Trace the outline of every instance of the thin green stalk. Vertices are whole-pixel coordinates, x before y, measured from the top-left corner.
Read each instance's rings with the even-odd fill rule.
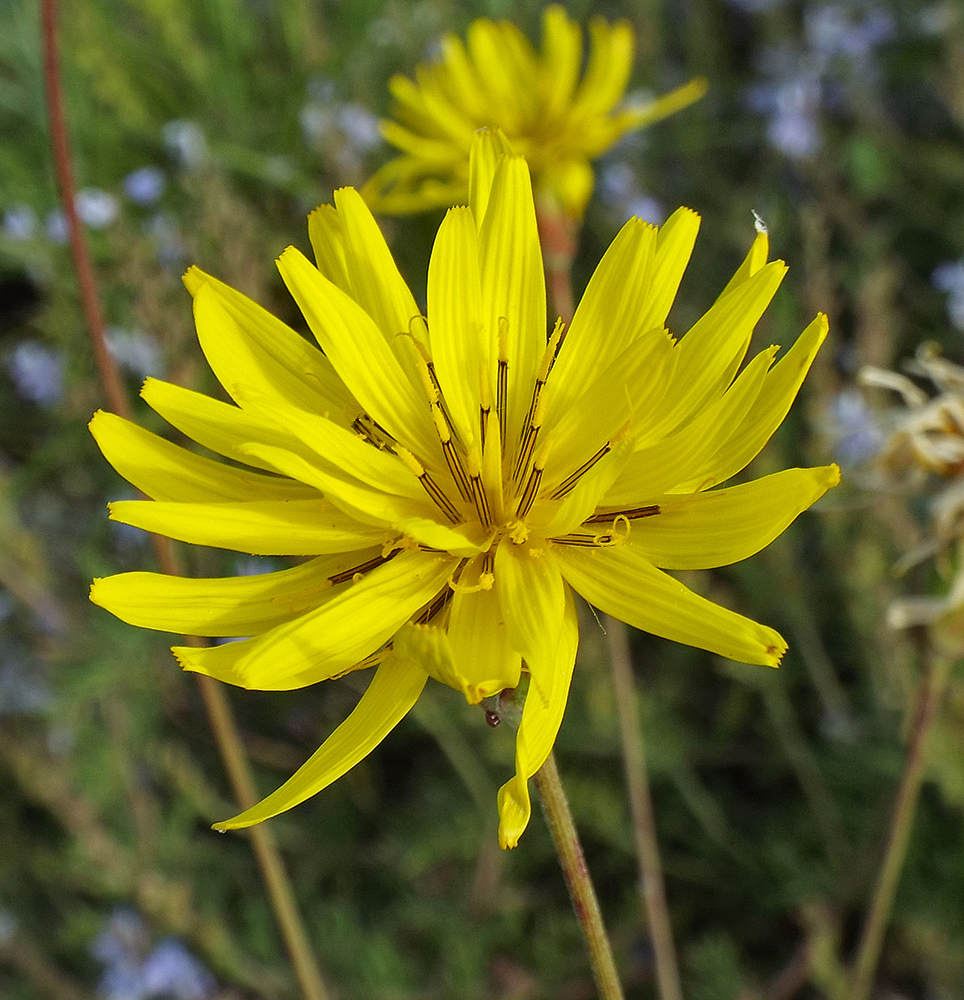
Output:
[[[109,407],[120,416],[130,419],[132,410],[112,356],[107,349],[103,313],[94,272],[76,209],[76,193],[57,54],[56,0],[41,0],[41,26],[47,108],[52,155],[61,201],[67,223],[69,244],[98,374]],[[251,829],[251,841],[281,933],[306,1000],[326,1000],[328,994],[302,922],[288,876],[273,836],[264,825]],[[234,716],[222,687],[211,679],[197,674],[202,697],[213,733],[239,806],[246,810],[259,799],[243,750]],[[168,575],[180,575],[169,539],[154,535],[152,541],[158,565]],[[195,637],[185,637],[189,645],[201,643]]]
[[[934,652],[927,658],[918,689],[916,708],[903,771],[897,790],[884,849],[884,854],[871,904],[867,913],[854,964],[850,1000],[867,1000],[871,992],[896,891],[906,854],[922,783],[926,740],[946,686],[954,661],[945,655]]]
[[[608,616],[603,616],[611,662],[619,725],[640,875],[639,889],[654,951],[659,998],[663,1000],[682,1000],[682,989],[666,898],[645,754],[645,743],[639,713],[626,625]]]
[[[601,1000],[625,1000],[615,965],[612,949],[603,921],[596,894],[588,870],[553,754],[551,753],[534,779],[542,807],[564,875],[575,913],[583,934]]]
[[[607,616],[606,621],[620,729],[633,822],[642,899],[654,948],[660,1000],[683,1000],[665,893],[645,761],[645,754],[625,627]],[[557,202],[544,195],[537,205],[539,225],[551,312],[568,323],[574,314],[574,299],[571,282],[572,263],[577,249],[578,223],[566,216]]]

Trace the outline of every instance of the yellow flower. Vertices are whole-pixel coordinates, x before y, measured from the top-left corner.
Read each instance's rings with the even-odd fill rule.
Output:
[[[527,157],[538,201],[548,194],[574,219],[582,216],[593,189],[591,161],[607,150],[625,133],[643,127],[686,107],[705,93],[706,81],[698,79],[643,105],[619,109],[632,68],[634,41],[631,27],[625,20],[612,25],[597,17],[591,23],[592,48],[584,77],[579,79],[582,57],[582,35],[579,25],[569,19],[561,5],[551,5],[543,13],[543,52],[539,54],[514,23],[477,18],[468,26],[467,49],[456,35],[444,35],[440,63],[416,67],[416,81],[397,74],[390,82],[398,121],[383,120],[382,135],[403,153],[380,169],[365,186],[362,193],[375,212],[404,214],[464,202],[468,191],[469,155],[474,132],[481,127],[498,127],[508,138],[514,151]]]
[[[235,406],[150,378],[142,391],[147,403],[189,438],[245,467],[201,457],[107,412],[94,415],[91,432],[115,469],[152,499],[111,503],[111,519],[188,542],[259,554],[311,557],[283,571],[228,579],[186,579],[136,571],[94,581],[91,599],[130,624],[188,634],[247,639],[206,648],[174,647],[182,667],[243,687],[274,691],[298,688],[374,665],[371,684],[350,716],[283,787],[218,829],[249,826],[284,811],[326,787],[372,750],[413,706],[429,677],[460,690],[471,704],[518,685],[524,670],[530,683],[517,735],[516,774],[499,792],[500,842],[514,847],[530,816],[527,780],[544,764],[562,720],[579,639],[573,593],[638,628],[745,662],[776,666],[787,645],[779,634],[691,592],[662,570],[715,567],[741,560],[765,546],[839,478],[836,467],[789,470],[731,488],[708,490],[743,469],[784,418],[827,328],[819,316],[776,365],[772,347],[741,367],[753,329],[786,271],[782,262],[769,262],[763,234],[714,306],[677,342],[665,328],[666,318],[695,241],[699,217],[682,208],[659,230],[634,218],[626,224],[601,262],[568,329],[557,321],[548,339],[544,277],[529,173],[524,158],[506,154],[497,136],[481,135],[474,150],[470,207],[451,208],[440,227],[428,268],[427,317],[423,316],[360,194],[348,187],[308,218],[317,267],[292,247],[279,257],[279,268],[321,351],[246,297],[195,268],[187,272],[201,348]]]

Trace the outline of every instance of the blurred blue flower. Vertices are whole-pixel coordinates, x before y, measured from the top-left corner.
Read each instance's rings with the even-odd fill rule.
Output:
[[[163,266],[172,270],[182,271],[184,267],[188,251],[175,220],[171,216],[164,213],[157,213],[143,223],[143,230],[146,235],[153,239],[156,245],[158,261]]]
[[[7,361],[6,366],[18,392],[22,397],[45,408],[51,408],[59,402],[63,395],[65,378],[63,354],[35,341],[22,341],[14,349]]]
[[[948,295],[946,306],[949,318],[953,326],[960,331],[964,331],[964,262],[960,261],[944,262],[934,270],[931,277],[932,284],[939,290]]]
[[[748,90],[747,99],[750,107],[768,118],[767,139],[773,147],[791,159],[802,159],[815,155],[822,143],[819,120],[821,109],[845,110],[855,86],[863,87],[876,81],[877,73],[872,57],[879,46],[895,35],[895,25],[890,15],[869,3],[856,1],[851,3],[831,3],[807,7],[804,16],[803,40],[764,53],[759,70],[763,79]]]
[[[337,116],[338,125],[341,131],[355,149],[361,152],[368,152],[380,145],[382,137],[379,129],[378,118],[362,105],[351,103],[347,103],[340,106]]]
[[[641,191],[634,171],[630,164],[623,160],[615,160],[604,165],[599,173],[598,191],[603,202],[613,207],[621,220],[635,216],[644,221],[657,225],[662,223],[666,217],[665,209],[658,201]]]
[[[164,373],[163,355],[160,346],[154,338],[144,332],[128,330],[115,326],[109,326],[106,332],[105,340],[108,351],[122,368],[141,379],[149,376],[162,377]]]
[[[863,394],[859,389],[851,387],[838,392],[831,400],[828,409],[820,420],[822,431],[830,440],[833,455],[841,465],[850,468],[864,464],[876,456],[885,444],[887,436],[873,410],[869,407]]]
[[[149,929],[136,911],[125,907],[114,910],[105,928],[91,946],[91,954],[106,966],[99,982],[98,993],[106,1000],[203,1000],[213,995],[216,989],[215,979],[206,967],[192,955],[182,942],[174,938],[165,938],[152,947]]]
[[[123,189],[129,200],[140,206],[148,206],[156,202],[163,194],[167,185],[167,178],[163,170],[156,166],[145,166],[131,172],[123,179]]]
[[[5,236],[11,240],[20,241],[30,240],[34,235],[37,227],[37,215],[29,205],[19,203],[8,208],[4,211],[2,221],[2,229]]]
[[[52,698],[51,692],[32,672],[30,654],[22,645],[14,641],[3,639],[0,643],[0,717],[41,712],[50,705]]]
[[[52,242],[60,244],[66,243],[68,236],[68,231],[66,217],[61,209],[57,209],[50,212],[46,217],[44,226],[46,235]]]
[[[202,1000],[214,994],[216,983],[210,971],[191,954],[181,941],[173,938],[161,940],[148,956],[141,969],[145,997],[172,997],[178,1000]]]
[[[83,223],[89,227],[96,230],[106,228],[118,217],[119,207],[116,197],[98,188],[87,188],[77,192],[75,204],[78,216]]]
[[[203,130],[195,121],[176,119],[165,124],[162,129],[163,140],[168,153],[177,165],[187,169],[196,169],[203,165],[207,158],[207,143]]]

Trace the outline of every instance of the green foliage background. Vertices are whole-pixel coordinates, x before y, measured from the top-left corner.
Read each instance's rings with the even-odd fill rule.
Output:
[[[100,457],[84,426],[101,401],[67,249],[43,225],[57,204],[48,151],[35,3],[0,0],[0,212],[27,205],[39,221],[30,235],[0,229],[0,996],[14,1000],[112,996],[92,947],[120,906],[140,912],[150,942],[175,934],[214,974],[216,997],[281,999],[298,995],[246,837],[209,831],[234,809],[193,680],[177,671],[165,636],[132,630],[85,601],[89,578],[152,565],[147,540],[107,522],[103,504],[128,490]],[[964,252],[964,13],[953,1],[629,0],[567,4],[573,16],[629,17],[639,36],[634,87],[662,90],[703,74],[712,87],[702,103],[626,142],[604,160],[576,264],[579,289],[640,195],[703,213],[703,233],[670,322],[682,332],[723,286],[752,238],[752,209],[760,213],[791,273],[757,334],[756,347],[789,343],[818,309],[829,313],[832,334],[792,415],[753,471],[831,460],[850,440],[830,417],[861,364],[889,365],[930,339],[958,362],[964,351],[931,273]],[[928,497],[886,490],[861,466],[766,552],[734,568],[685,576],[695,589],[782,630],[792,646],[779,672],[737,665],[643,635],[634,636],[637,676],[672,915],[690,1000],[846,996],[839,986],[876,873],[921,664],[915,644],[882,624],[893,596],[946,588],[935,573],[894,580],[890,566],[923,533]],[[389,154],[367,140],[368,113],[384,113],[389,75],[411,71],[445,29],[462,30],[473,16],[517,16],[535,38],[541,6],[532,2],[241,0],[79,0],[60,9],[62,60],[78,182],[117,198],[117,219],[89,232],[110,325],[148,338],[157,351],[150,374],[216,393],[193,336],[190,305],[179,278],[195,262],[299,324],[270,261],[291,241],[307,250],[304,214],[342,184],[358,184]],[[336,997],[379,1000],[591,998],[592,983],[548,837],[538,815],[515,852],[497,849],[495,791],[512,771],[511,733],[492,729],[451,690],[436,687],[381,747],[334,787],[273,823],[322,965]],[[879,997],[964,998],[964,675],[953,678],[932,738],[925,787],[879,975]],[[631,998],[654,997],[652,957],[639,905],[631,829],[603,636],[587,613],[573,693],[556,750]],[[349,711],[360,689],[349,679],[288,694],[229,692],[263,792],[288,776]],[[818,81],[812,112],[822,143],[802,158],[775,149],[762,106],[794,74]],[[38,343],[63,361],[64,393],[49,407],[27,400],[10,375],[19,344]],[[384,220],[402,268],[418,295],[439,216]],[[817,26],[830,10],[853,28],[880,17],[888,27],[866,53],[821,52]],[[124,194],[124,178],[145,164],[159,167],[168,183],[157,203],[140,207]],[[234,572],[234,558],[210,551],[183,553],[196,573]],[[808,953],[811,969],[789,993],[778,977]],[[204,142],[194,159],[173,148],[177,131]],[[144,371],[126,373],[132,398]],[[138,401],[140,421],[162,429]]]

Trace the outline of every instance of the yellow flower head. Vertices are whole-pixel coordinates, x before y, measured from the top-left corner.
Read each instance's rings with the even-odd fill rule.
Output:
[[[514,23],[477,18],[469,26],[466,47],[456,35],[444,35],[440,63],[417,66],[415,82],[398,74],[390,81],[398,121],[384,120],[381,125],[383,136],[402,153],[379,170],[363,188],[363,195],[376,212],[404,214],[464,202],[468,191],[469,155],[474,132],[481,127],[498,127],[530,165],[537,198],[550,195],[574,219],[582,216],[593,189],[591,161],[611,147],[623,134],[664,118],[701,97],[707,86],[700,78],[644,105],[615,110],[625,93],[632,67],[634,44],[632,29],[626,21],[610,25],[599,17],[591,22],[592,49],[581,81],[582,33],[560,5],[551,5],[543,14],[543,52],[539,54]]]
[[[187,634],[248,639],[206,648],[175,647],[181,666],[245,688],[285,691],[375,666],[369,687],[350,716],[287,783],[219,829],[249,826],[284,811],[326,787],[372,750],[413,706],[429,677],[460,690],[471,704],[518,685],[524,671],[530,682],[517,735],[515,776],[499,791],[500,842],[513,847],[530,819],[528,779],[544,764],[563,717],[579,635],[573,592],[633,626],[737,660],[776,666],[787,645],[778,633],[694,594],[662,570],[723,566],[756,553],[838,480],[837,467],[789,470],[731,488],[709,489],[743,469],[781,423],[827,330],[819,316],[776,364],[772,347],[742,366],[753,329],[785,274],[782,262],[767,262],[767,237],[758,234],[745,261],[711,309],[677,342],[665,322],[695,241],[699,218],[682,208],[660,229],[633,218],[621,231],[600,264],[569,326],[547,327],[545,285],[530,177],[524,158],[509,154],[497,135],[481,135],[473,152],[470,206],[451,208],[441,225],[429,263],[426,316],[413,298],[361,196],[347,187],[308,218],[316,265],[290,247],[277,263],[321,350],[242,295],[196,268],[187,272],[201,348],[235,406],[150,378],[142,391],[147,403],[189,438],[245,467],[201,457],[109,413],[96,413],[90,428],[110,463],[151,500],[111,503],[111,519],[193,543],[259,554],[308,557],[288,570],[227,579],[191,579],[137,572],[94,581],[91,599],[131,624]]]

